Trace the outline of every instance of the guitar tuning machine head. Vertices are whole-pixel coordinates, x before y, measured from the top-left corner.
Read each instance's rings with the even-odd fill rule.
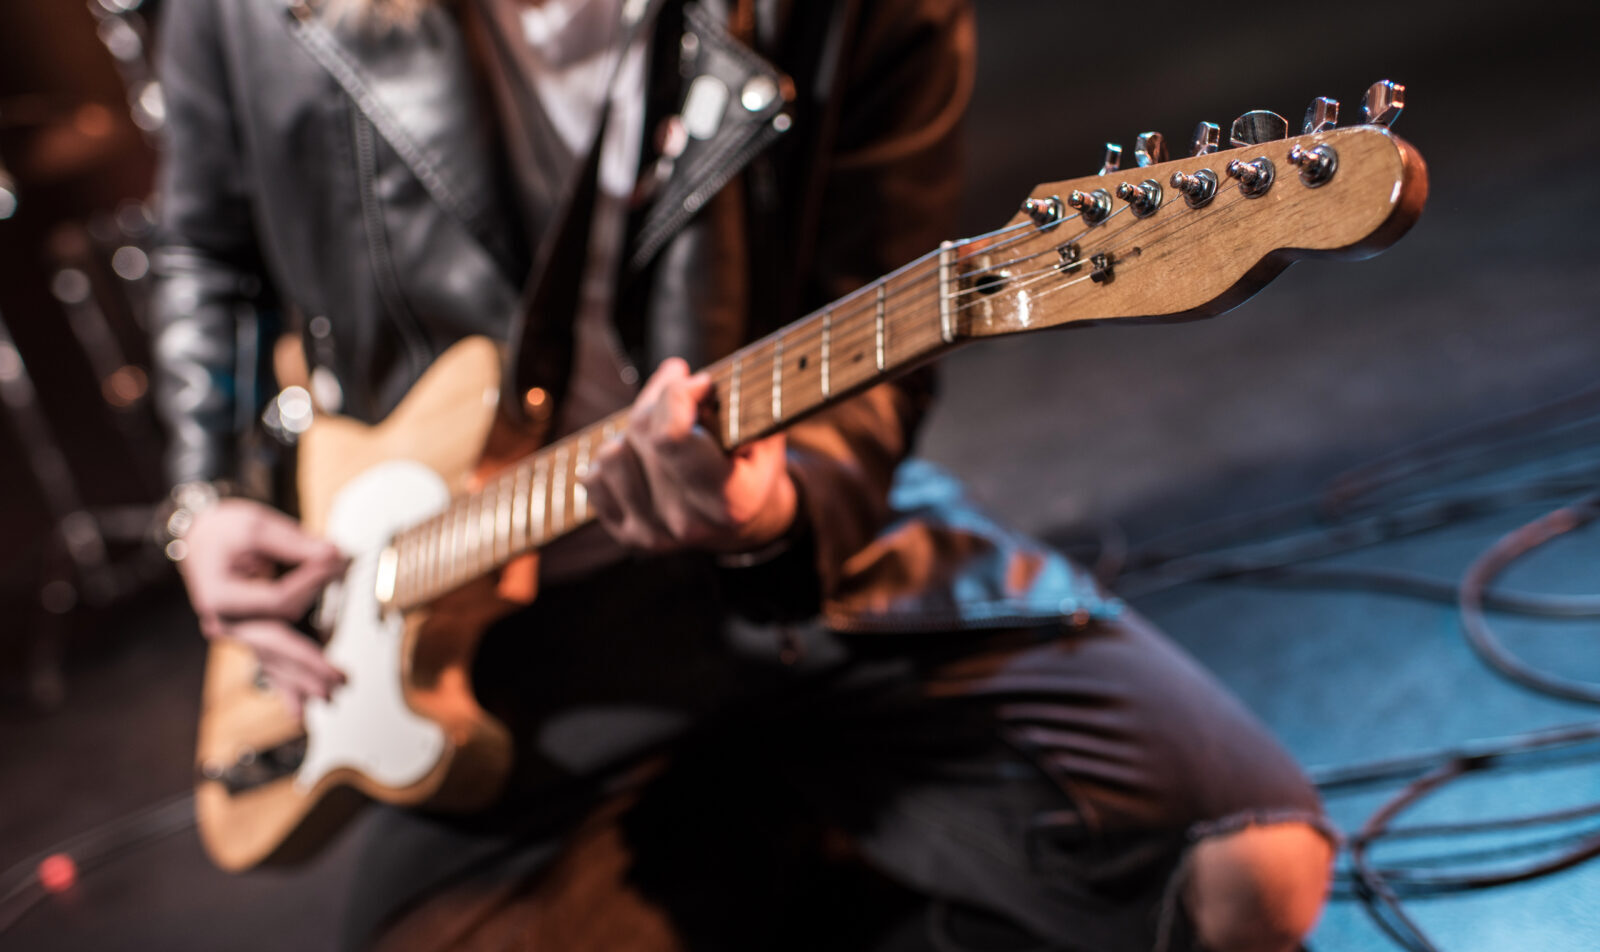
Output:
[[[1151,131],[1140,134],[1137,138],[1134,154],[1136,162],[1140,168],[1167,161],[1167,149],[1164,138],[1160,132]]]
[[[1098,174],[1103,176],[1108,175],[1120,169],[1122,156],[1122,148],[1120,144],[1112,143],[1106,143],[1103,162]]]
[[[1023,204],[1022,210],[1041,230],[1060,222],[1065,216],[1065,205],[1059,196],[1054,195],[1044,198],[1028,198]]]
[[[1161,206],[1163,197],[1162,188],[1155,179],[1146,179],[1142,183],[1136,184],[1125,182],[1120,183],[1115,191],[1116,197],[1127,203],[1135,217],[1143,218],[1155,213]]]
[[[1201,169],[1191,174],[1175,171],[1168,182],[1174,189],[1183,194],[1188,205],[1192,208],[1199,208],[1210,202],[1216,193],[1219,181],[1215,173],[1209,169]]]
[[[1299,169],[1301,181],[1307,186],[1315,188],[1327,183],[1333,176],[1337,168],[1338,158],[1336,151],[1326,143],[1316,145],[1308,149],[1297,143],[1288,152],[1288,161]]]
[[[1091,225],[1097,224],[1109,217],[1111,210],[1111,197],[1109,192],[1104,189],[1096,189],[1089,192],[1074,190],[1070,192],[1066,200],[1068,205],[1079,213],[1084,223]]]
[[[1367,123],[1391,127],[1404,108],[1404,100],[1405,86],[1388,80],[1380,80],[1367,89],[1363,99],[1363,113]]]
[[[1309,106],[1304,117],[1302,134],[1315,134],[1336,128],[1340,101],[1327,97],[1316,97]]]
[[[1274,166],[1268,158],[1264,156],[1249,161],[1237,159],[1231,161],[1226,168],[1226,175],[1239,181],[1239,191],[1248,198],[1256,198],[1266,194],[1273,185],[1275,174]]]
[[[1233,147],[1241,147],[1260,144],[1287,138],[1288,132],[1288,124],[1285,118],[1268,110],[1253,110],[1240,116],[1233,121],[1230,134],[1230,142]]]
[[[1202,121],[1197,125],[1192,138],[1191,155],[1196,156],[1209,154],[1218,151],[1220,144],[1220,128],[1217,124],[1206,121]]]

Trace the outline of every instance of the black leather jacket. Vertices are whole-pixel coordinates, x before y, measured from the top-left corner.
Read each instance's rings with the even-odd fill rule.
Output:
[[[525,327],[521,287],[540,236],[518,236],[493,130],[456,17],[443,5],[429,9],[415,30],[375,31],[351,23],[325,24],[299,0],[166,0],[161,41],[169,129],[160,192],[164,240],[155,257],[158,395],[173,438],[168,473],[175,482],[231,475],[236,432],[256,411],[233,378],[240,313],[290,305],[302,315],[310,359],[337,376],[346,414],[372,422],[387,413],[435,355],[466,334],[511,341],[513,387],[568,355],[531,349],[548,327]],[[693,78],[709,72],[733,92],[714,136],[690,142],[648,204],[633,214],[617,321],[629,358],[645,369],[674,352],[702,365],[890,270],[953,236],[959,177],[959,122],[973,77],[972,15],[966,0],[740,0],[731,13],[716,3],[659,2],[646,124],[646,166],[656,121],[678,109]],[[890,487],[928,401],[928,378],[920,376],[868,391],[789,430],[790,468],[801,491],[825,593],[841,598],[830,618],[842,626],[905,617],[942,625],[1050,618],[1096,601],[1091,586],[1036,547],[983,529],[943,501],[931,519],[891,524]],[[746,109],[738,90],[758,75],[772,78],[788,95],[761,109]],[[982,535],[981,544],[947,545],[939,531]],[[941,553],[963,552],[959,572]],[[933,498],[912,485],[910,499]]]

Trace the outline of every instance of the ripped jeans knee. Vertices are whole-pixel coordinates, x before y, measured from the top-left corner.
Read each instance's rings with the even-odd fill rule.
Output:
[[[1169,884],[1163,905],[1156,952],[1178,952],[1184,948],[1204,952],[1294,952],[1313,927],[1327,899],[1339,836],[1324,817],[1299,810],[1238,815],[1196,825],[1190,832],[1188,847]]]

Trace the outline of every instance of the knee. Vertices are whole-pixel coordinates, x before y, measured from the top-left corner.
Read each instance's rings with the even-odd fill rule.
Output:
[[[1201,947],[1209,952],[1292,952],[1314,925],[1327,897],[1334,849],[1325,837],[1308,824],[1292,822],[1246,827],[1235,832],[1209,837],[1194,845],[1187,860],[1184,899]]]

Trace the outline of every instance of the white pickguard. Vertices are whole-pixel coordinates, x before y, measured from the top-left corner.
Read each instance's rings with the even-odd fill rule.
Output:
[[[443,509],[449,499],[448,487],[436,473],[418,462],[399,460],[377,464],[346,484],[331,505],[326,528],[328,538],[354,557],[337,597],[340,601],[334,628],[325,648],[328,659],[346,674],[349,682],[334,690],[331,700],[309,699],[305,709],[307,751],[294,783],[307,792],[325,775],[340,767],[354,768],[384,786],[402,788],[422,780],[437,763],[446,744],[442,727],[413,713],[404,701],[402,683],[403,620],[399,612],[381,613],[375,592],[378,554],[395,532]]]

